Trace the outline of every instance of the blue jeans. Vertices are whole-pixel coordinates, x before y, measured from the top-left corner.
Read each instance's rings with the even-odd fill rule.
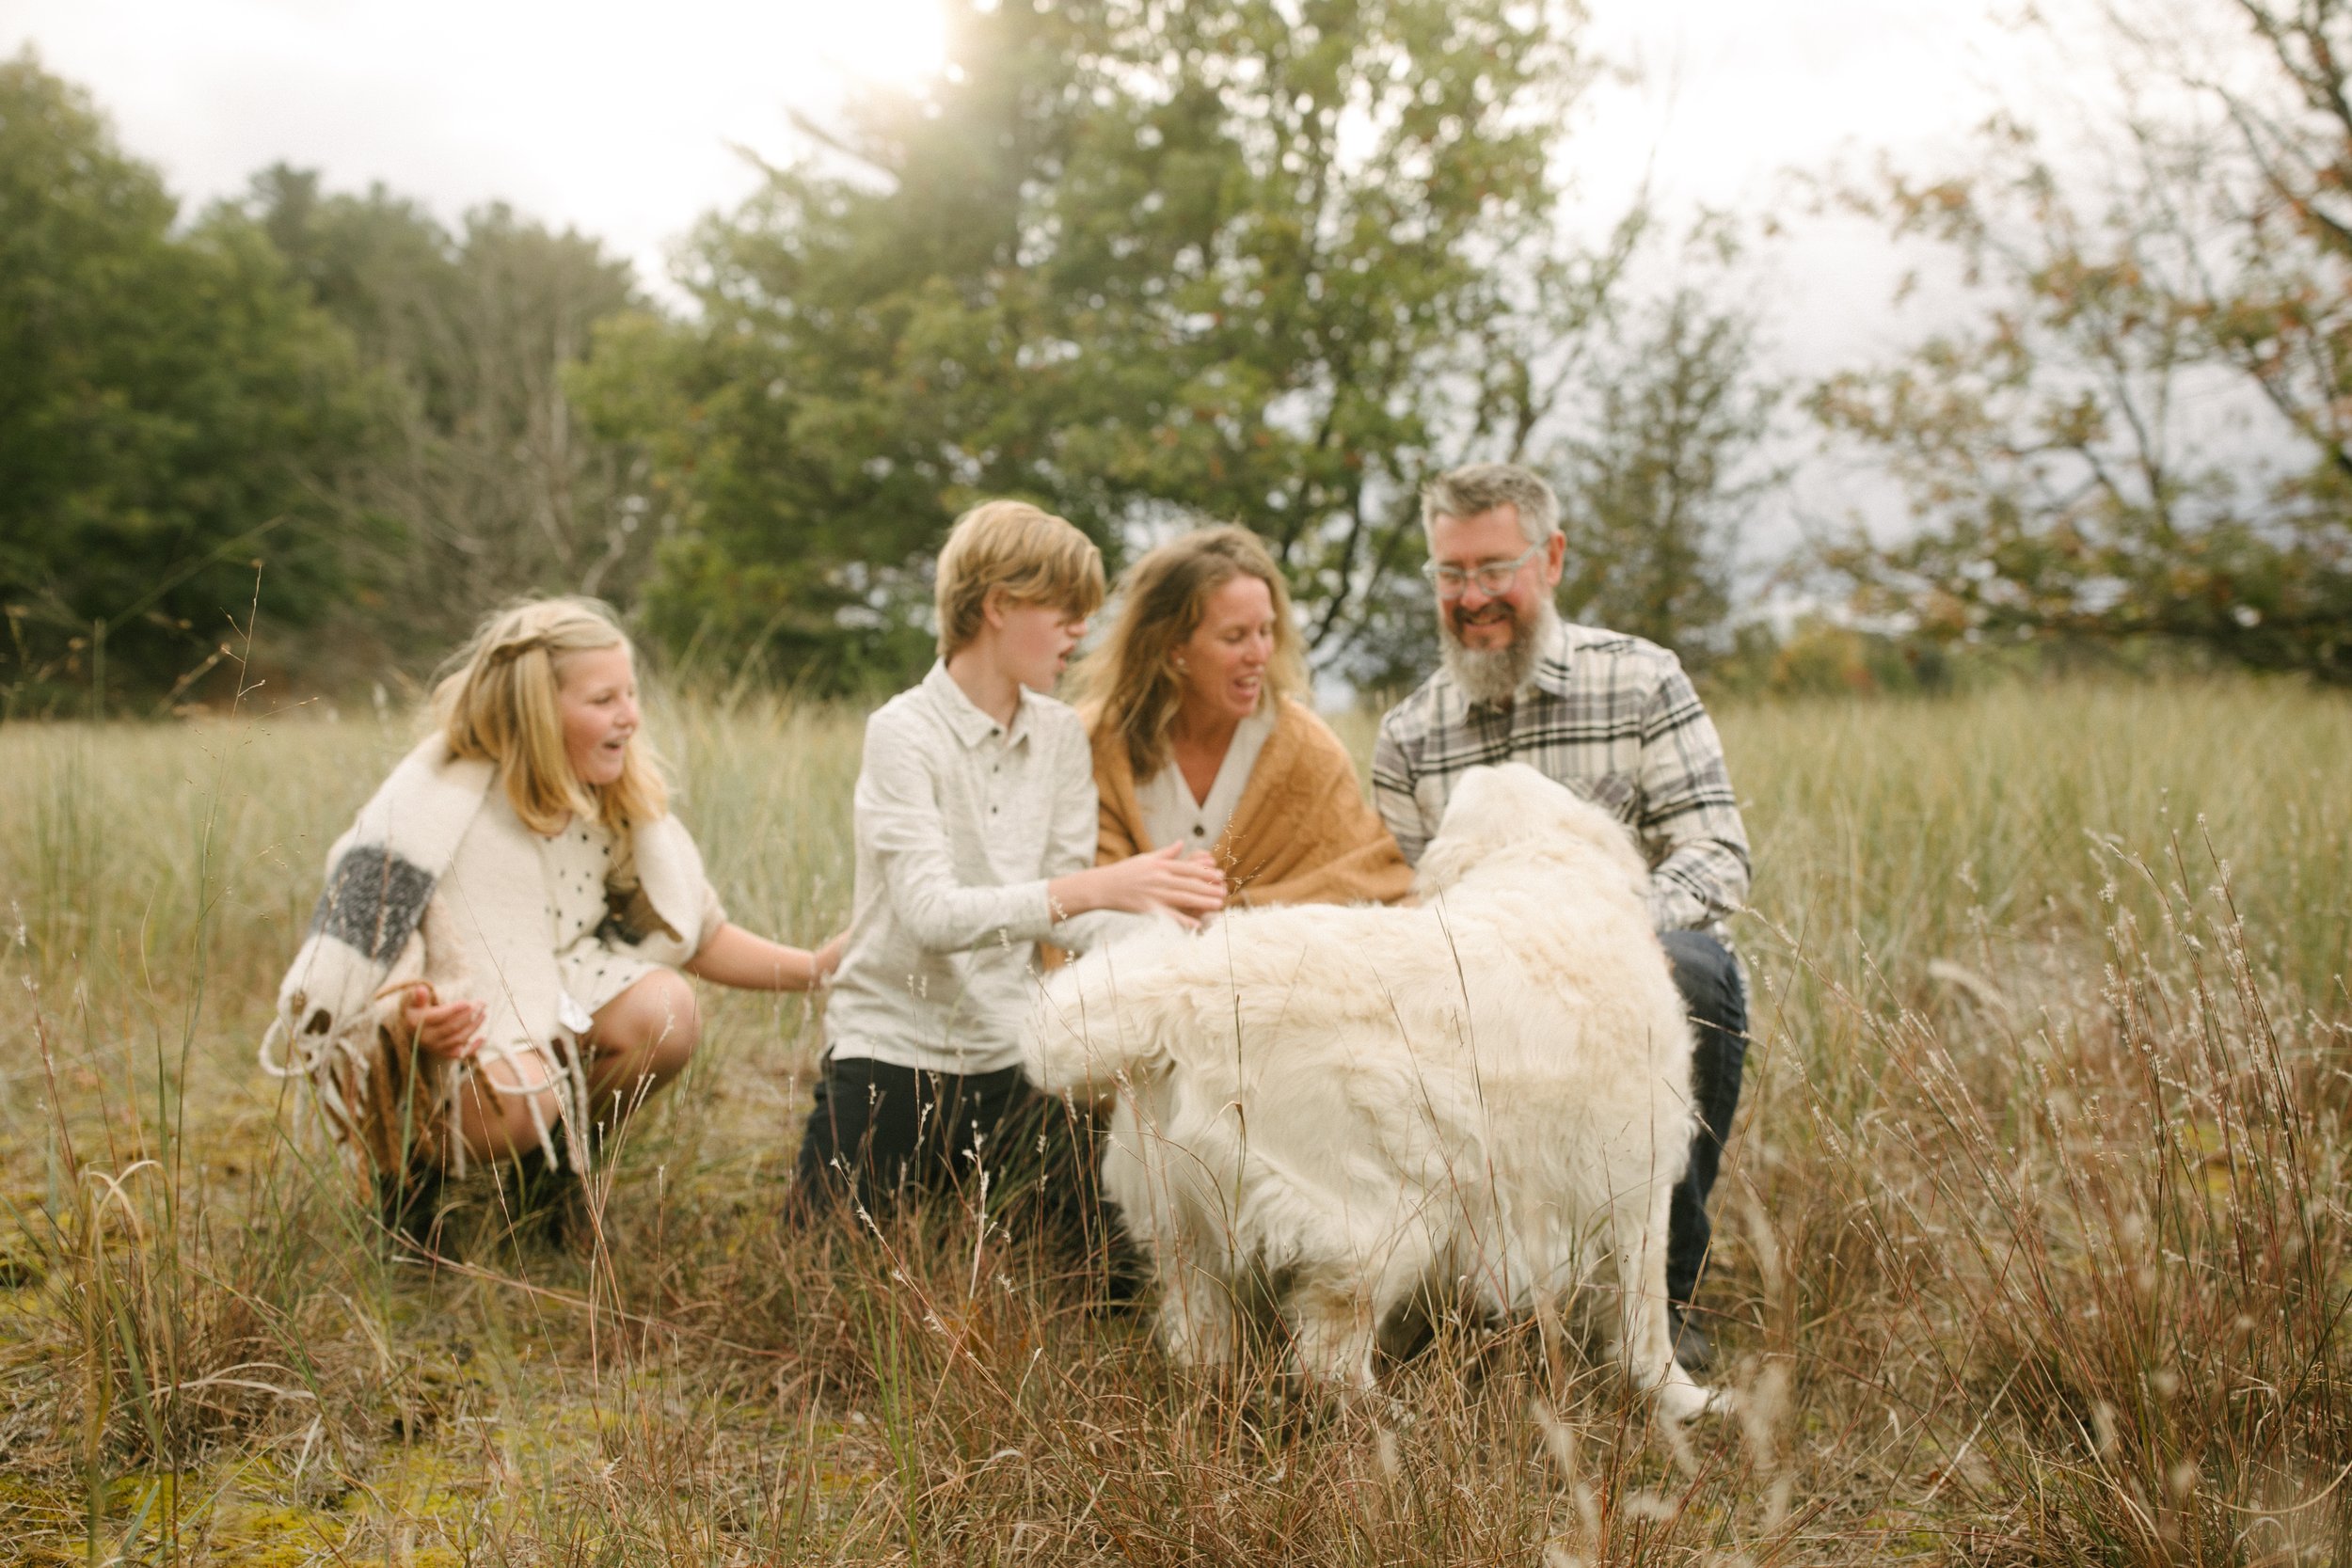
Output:
[[[1683,930],[1661,933],[1661,940],[1695,1030],[1692,1088],[1701,1125],[1694,1132],[1686,1173],[1672,1194],[1666,1275],[1669,1299],[1687,1307],[1692,1300],[1708,1254],[1711,1237],[1708,1202],[1740,1099],[1748,1030],[1745,988],[1736,958],[1724,944],[1705,932]]]

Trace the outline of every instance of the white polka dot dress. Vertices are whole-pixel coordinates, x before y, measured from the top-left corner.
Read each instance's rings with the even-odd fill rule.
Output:
[[[563,1022],[576,1033],[585,1032],[592,1015],[658,966],[622,952],[600,933],[610,913],[609,893],[614,859],[613,835],[600,821],[575,818],[561,833],[541,843],[548,898],[548,914],[564,996]]]

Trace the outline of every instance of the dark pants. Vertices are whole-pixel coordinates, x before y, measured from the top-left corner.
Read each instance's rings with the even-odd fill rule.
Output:
[[[848,1197],[879,1220],[904,1202],[944,1197],[969,1204],[985,1196],[989,1216],[1016,1233],[1042,1234],[1064,1253],[1100,1261],[1113,1255],[1112,1227],[1099,1196],[1100,1146],[1090,1113],[1038,1094],[1018,1068],[967,1075],[915,1069],[865,1057],[824,1059],[799,1156],[788,1215],[805,1225],[830,1215]]]
[[[1739,1102],[1748,1033],[1745,989],[1735,956],[1722,942],[1703,932],[1684,930],[1661,933],[1661,939],[1694,1027],[1693,1094],[1701,1124],[1694,1133],[1686,1173],[1672,1194],[1666,1282],[1670,1301],[1686,1306],[1692,1302],[1712,1237],[1707,1203]]]

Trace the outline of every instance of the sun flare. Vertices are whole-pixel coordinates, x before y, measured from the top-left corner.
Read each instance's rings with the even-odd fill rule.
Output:
[[[811,56],[840,74],[880,86],[916,87],[939,74],[946,61],[946,26],[940,0],[864,0],[857,4],[811,6],[803,25]]]

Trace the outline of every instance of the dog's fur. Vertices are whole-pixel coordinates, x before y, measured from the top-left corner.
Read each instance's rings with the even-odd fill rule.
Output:
[[[1645,863],[1616,819],[1526,766],[1514,764],[1465,775],[1418,870],[1416,908],[1298,906],[1230,913],[1199,938],[1169,928],[1110,945],[1051,975],[1024,1034],[1028,1075],[1045,1092],[1118,1101],[1103,1178],[1130,1228],[1151,1247],[1164,1293],[1158,1330],[1171,1357],[1187,1364],[1223,1363],[1235,1352],[1238,1301],[1266,1299],[1284,1320],[1300,1374],[1368,1389],[1382,1333],[1432,1299],[1503,1315],[1561,1307],[1589,1283],[1614,1299],[1604,1320],[1624,1367],[1670,1421],[1696,1416],[1710,1402],[1674,1360],[1663,1279],[1670,1191],[1684,1170],[1691,1135],[1692,1029],[1645,909]]]

